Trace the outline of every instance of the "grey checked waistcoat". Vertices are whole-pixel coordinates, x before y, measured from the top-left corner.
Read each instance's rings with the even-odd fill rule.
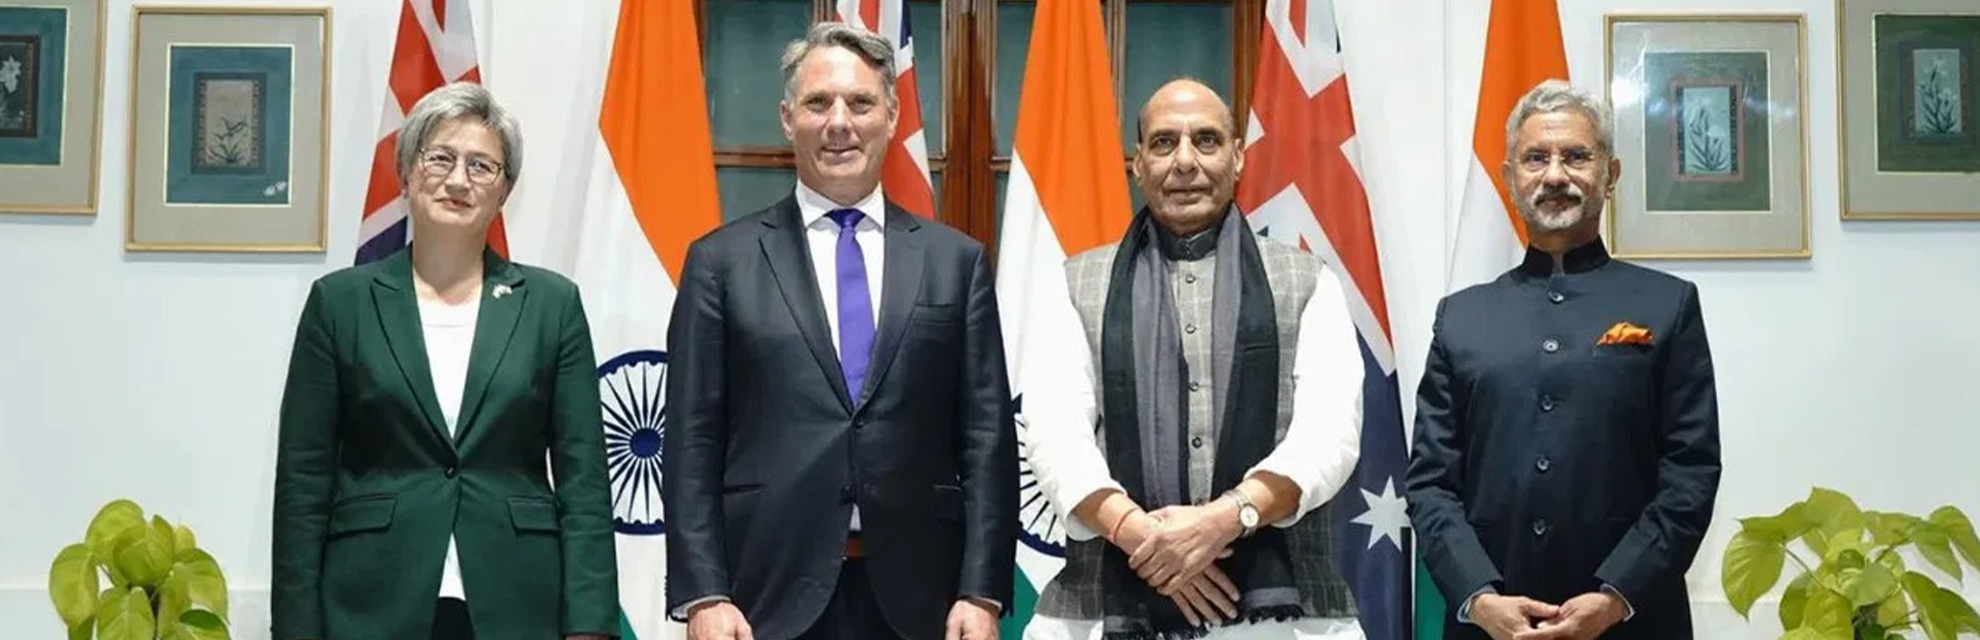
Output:
[[[1189,498],[1199,504],[1221,494],[1231,487],[1210,487],[1215,457],[1214,394],[1211,320],[1216,259],[1214,253],[1200,260],[1171,262],[1171,284],[1188,372]],[[1293,381],[1291,373],[1298,347],[1299,319],[1323,272],[1316,256],[1259,235],[1257,245],[1274,300],[1281,364],[1274,442],[1283,439],[1293,414]],[[1329,506],[1322,506],[1285,530],[1288,551],[1306,615],[1318,618],[1357,618],[1353,596],[1331,561]],[[1061,619],[1096,620],[1103,618],[1102,558],[1108,542],[1098,537],[1084,541],[1067,540],[1066,565],[1041,593],[1036,613]],[[1070,296],[1081,318],[1097,372],[1101,367],[1101,333],[1103,310],[1118,244],[1093,249],[1068,259],[1065,269]],[[1104,453],[1105,437],[1096,438]]]

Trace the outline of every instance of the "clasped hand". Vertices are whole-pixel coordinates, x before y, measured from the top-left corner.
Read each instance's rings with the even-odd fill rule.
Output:
[[[1129,567],[1161,595],[1171,598],[1190,623],[1219,622],[1236,618],[1239,593],[1233,582],[1212,563],[1231,554],[1229,546],[1240,534],[1236,516],[1230,507],[1214,502],[1203,506],[1172,506],[1149,513],[1136,513],[1125,521],[1115,543],[1130,554]]]

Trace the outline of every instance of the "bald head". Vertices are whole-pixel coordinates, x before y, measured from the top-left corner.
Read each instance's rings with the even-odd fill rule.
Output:
[[[1149,125],[1151,112],[1160,109],[1176,109],[1209,108],[1218,113],[1228,135],[1235,135],[1235,119],[1229,107],[1215,91],[1199,81],[1187,77],[1171,81],[1158,88],[1138,113],[1137,142],[1144,139]]]
[[[1236,181],[1244,163],[1237,139],[1233,113],[1219,95],[1202,83],[1188,79],[1169,82],[1156,91],[1140,111],[1136,154],[1131,165],[1138,187],[1156,222],[1176,236],[1188,236],[1220,222],[1230,209]]]

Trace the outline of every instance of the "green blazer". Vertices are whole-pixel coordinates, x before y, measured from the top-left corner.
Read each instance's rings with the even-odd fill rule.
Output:
[[[613,536],[595,357],[577,286],[555,273],[485,254],[485,278],[456,434],[450,436],[434,391],[414,289],[409,253],[403,250],[381,261],[333,272],[314,283],[301,314],[281,408],[273,508],[272,623],[275,640],[394,640],[429,637],[449,536],[455,537],[468,606],[478,638],[545,640],[573,633],[618,634],[618,607]]]

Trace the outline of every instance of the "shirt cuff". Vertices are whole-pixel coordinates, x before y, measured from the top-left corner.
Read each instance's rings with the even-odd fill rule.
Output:
[[[1479,596],[1487,594],[1497,594],[1496,590],[1492,585],[1488,585],[1479,589],[1464,600],[1460,605],[1455,619],[1462,624],[1474,624],[1469,615],[1469,611],[1473,603]]]
[[[681,622],[686,622],[688,618],[688,613],[697,606],[705,603],[716,602],[727,602],[731,600],[727,595],[711,595],[691,601],[677,608],[670,613],[670,617],[676,621]]]
[[[1637,612],[1626,596],[1610,584],[1605,583],[1601,585],[1601,591],[1613,595],[1622,602],[1625,608],[1625,615],[1623,620],[1628,621],[1632,619]]]
[[[965,596],[960,599],[990,608],[994,615],[1001,615],[1003,611],[1002,604],[994,600],[987,598],[975,596]]]

